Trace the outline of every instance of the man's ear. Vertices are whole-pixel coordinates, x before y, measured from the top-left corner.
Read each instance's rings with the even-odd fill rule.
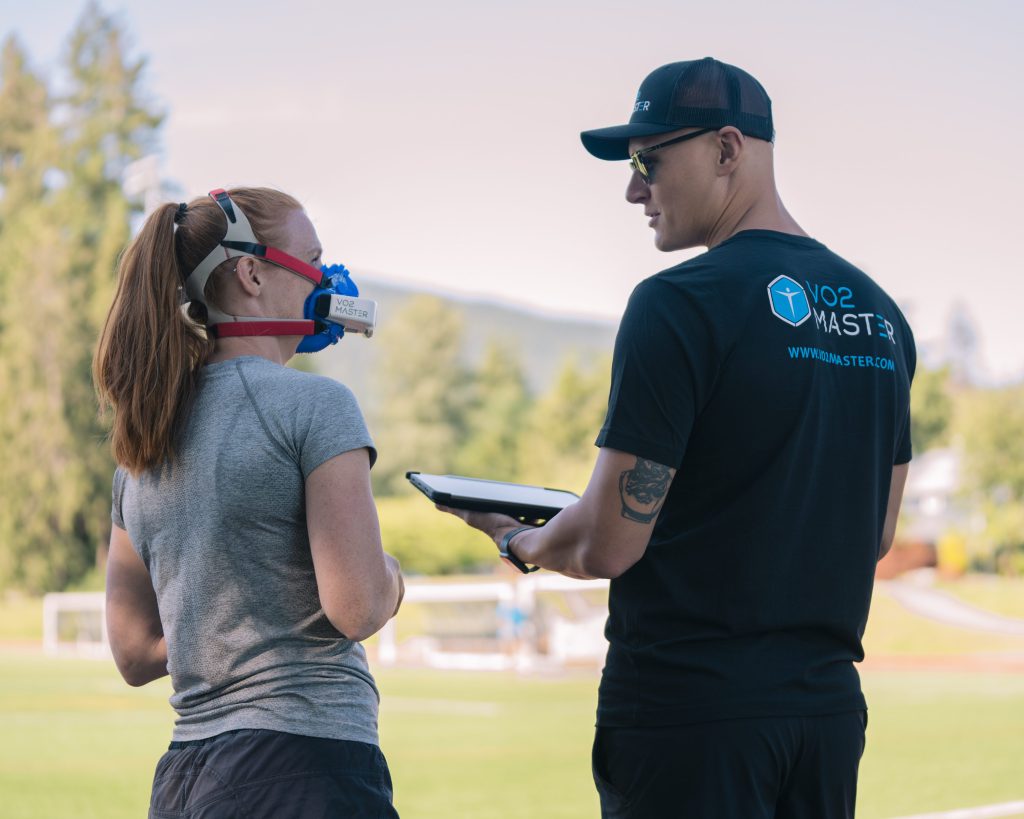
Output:
[[[245,294],[249,296],[258,296],[262,288],[262,272],[253,257],[245,256],[239,257],[233,272],[233,276]]]
[[[717,172],[720,177],[732,174],[739,165],[745,149],[745,136],[736,128],[729,125],[719,130],[717,135],[719,146]]]

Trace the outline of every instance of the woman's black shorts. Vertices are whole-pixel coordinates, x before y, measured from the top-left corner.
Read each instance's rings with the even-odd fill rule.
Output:
[[[240,730],[197,741],[173,742],[158,764],[154,778],[149,815],[152,819],[263,819],[325,819],[337,817],[398,817],[392,805],[392,784],[386,760],[377,746],[359,742],[308,737],[265,730]]]

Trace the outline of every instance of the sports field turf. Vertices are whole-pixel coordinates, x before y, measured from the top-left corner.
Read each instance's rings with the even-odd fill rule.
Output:
[[[425,817],[532,817],[595,817],[598,809],[588,770],[597,677],[591,673],[550,679],[457,672],[388,670],[378,674],[383,696],[381,740],[394,774],[397,806],[406,819]],[[6,818],[144,817],[152,768],[168,740],[172,723],[166,680],[138,689],[127,688],[107,661],[45,659],[32,649],[0,649],[0,815]],[[885,817],[1024,799],[1024,675],[1004,673],[871,672],[863,674],[871,707],[868,746],[862,766],[859,818]]]

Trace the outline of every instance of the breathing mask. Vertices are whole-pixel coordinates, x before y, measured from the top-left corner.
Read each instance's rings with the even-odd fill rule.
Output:
[[[359,290],[343,265],[324,266],[318,269],[276,248],[259,244],[244,213],[223,189],[216,189],[209,194],[225,214],[227,227],[224,237],[187,277],[185,286],[188,299],[204,304],[207,311],[207,329],[216,337],[304,335],[296,350],[300,353],[318,352],[335,343],[348,331],[372,336],[376,320],[376,301],[359,297]],[[214,269],[226,259],[247,256],[259,258],[312,281],[316,285],[305,301],[302,319],[284,319],[227,315],[206,302],[204,292],[206,284]]]

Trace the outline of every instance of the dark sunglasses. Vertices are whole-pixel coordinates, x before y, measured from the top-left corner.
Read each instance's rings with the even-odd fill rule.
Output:
[[[690,140],[710,132],[720,130],[717,128],[705,128],[694,132],[683,135],[635,152],[629,156],[631,167],[639,174],[646,184],[652,184],[653,181],[652,174],[642,160],[643,156],[668,146]]]

